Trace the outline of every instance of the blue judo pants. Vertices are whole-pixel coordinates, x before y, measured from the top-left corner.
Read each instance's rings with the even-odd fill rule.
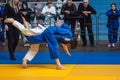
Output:
[[[110,27],[108,27],[108,38],[110,43],[113,44],[111,43],[116,43],[117,42],[118,32],[118,28]]]

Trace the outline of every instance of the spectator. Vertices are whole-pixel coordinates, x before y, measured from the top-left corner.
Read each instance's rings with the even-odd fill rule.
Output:
[[[70,25],[72,33],[73,33],[73,38],[74,36],[75,27],[76,21],[75,14],[77,10],[76,11],[76,7],[75,4],[71,1],[73,0],[67,0],[67,2],[63,5],[61,10],[61,14],[64,15],[63,20],[64,18],[64,22]],[[71,43],[71,48],[73,49],[77,47],[77,43],[75,42],[77,42],[75,38],[74,39]]]
[[[108,47],[115,47],[115,43],[117,42],[118,32],[119,23],[118,18],[120,16],[120,12],[117,8],[117,5],[114,3],[111,4],[111,9],[106,12],[106,14],[108,17],[107,28],[108,26],[108,35],[109,43]]]
[[[30,22],[31,18],[31,15],[32,9],[28,8],[28,6],[27,2],[22,2],[22,5],[20,11],[22,14],[22,15],[26,20],[26,21],[30,23],[31,21]],[[30,45],[26,38],[21,34],[24,42],[25,43],[24,46],[30,46]]]
[[[76,7],[75,4],[71,1],[73,0],[67,0],[67,2],[63,5],[61,10],[61,14],[64,15],[64,19],[63,17],[65,23],[69,24],[71,26],[71,30],[73,34],[74,37],[75,26],[76,22],[76,20],[74,17],[74,13],[75,14],[77,10],[76,11]]]
[[[28,22],[30,23],[30,21],[31,17],[30,19],[32,10],[31,8],[28,8],[28,6],[27,2],[22,2],[22,6],[20,10],[22,14],[22,15],[27,21]]]
[[[57,0],[56,4],[57,12],[59,15],[61,13],[61,9],[63,4],[62,0]]]
[[[42,13],[45,18],[44,21],[45,24],[50,25],[54,25],[56,13],[56,9],[53,5],[52,1],[50,0],[48,0],[47,4],[46,5],[43,9],[41,13],[41,15]]]
[[[60,13],[61,15],[61,9],[63,4],[62,0],[57,0],[56,4],[57,16],[58,19],[61,19]]]
[[[15,27],[14,28],[12,24],[5,24],[6,33],[8,42],[8,48],[10,56],[11,61],[12,60],[16,60],[15,56],[14,55],[15,50],[17,46],[19,40],[19,36],[20,34],[19,29],[18,31]],[[22,23],[22,20],[21,15],[19,9],[19,0],[10,0],[10,2],[5,5],[5,11],[4,9],[5,13],[4,15],[6,15],[3,17],[8,18],[15,18],[13,19],[17,20]]]
[[[78,9],[78,14],[81,15],[81,18],[79,19],[80,23],[81,32],[81,36],[83,44],[83,46],[87,46],[87,40],[85,35],[86,29],[87,28],[89,36],[90,44],[92,48],[94,45],[94,37],[92,29],[92,23],[91,14],[96,14],[96,12],[88,3],[90,2],[87,0],[83,0],[83,3],[80,3]]]

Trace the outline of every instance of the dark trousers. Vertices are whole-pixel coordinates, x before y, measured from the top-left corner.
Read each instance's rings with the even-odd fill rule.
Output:
[[[87,28],[87,29],[89,37],[90,45],[93,46],[94,44],[94,38],[92,29],[92,25],[91,24],[85,25],[85,24],[81,22],[80,24],[81,32],[81,36],[83,44],[85,47],[87,45],[86,32],[86,26]]]
[[[68,18],[70,19],[64,19],[64,22],[70,25],[71,26],[71,30],[74,37],[75,27],[76,23],[76,19],[72,18]]]
[[[75,31],[76,19],[74,18],[70,18],[68,19],[64,19],[64,22],[71,26],[71,30],[73,35],[74,40],[70,42],[71,46],[71,49],[75,49],[77,46],[77,41],[75,37]]]
[[[14,53],[17,46],[19,40],[19,36],[20,32],[14,27],[11,25],[7,25],[9,26],[9,30],[5,32],[7,33],[6,34],[8,42],[8,48],[10,55],[11,58],[14,57]]]

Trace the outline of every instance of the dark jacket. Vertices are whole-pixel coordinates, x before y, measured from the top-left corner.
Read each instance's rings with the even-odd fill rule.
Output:
[[[22,15],[26,20],[27,21],[30,23],[31,16],[32,10],[29,8],[25,9],[20,9],[21,14],[22,14]],[[27,12],[27,14],[25,15],[23,14],[22,13],[23,12]]]
[[[20,10],[21,13],[22,15],[26,20],[27,21],[30,23],[31,16],[32,10],[31,8],[28,8],[28,6],[27,2],[23,2],[22,5],[22,6]],[[22,14],[22,12],[27,12],[27,14],[26,15]],[[24,9],[23,5],[26,5],[26,9]]]
[[[119,22],[118,18],[120,15],[120,11],[116,9],[114,13],[113,12],[112,10],[108,10],[106,13],[106,14],[108,17],[107,27],[111,27],[118,28],[119,26]]]
[[[78,9],[78,11],[77,11],[79,15],[81,15],[82,18],[80,19],[82,22],[85,21],[87,23],[92,23],[91,16],[91,14],[96,14],[96,12],[89,4],[86,9],[85,7],[84,7],[82,3],[80,3]],[[89,13],[88,16],[85,16],[82,12],[84,11],[91,11],[90,15]],[[84,19],[85,19],[86,20],[84,20]]]
[[[18,13],[15,13],[14,7],[13,9],[8,3],[5,5],[5,6],[4,19],[7,18],[13,18],[21,23],[23,23],[20,12],[18,9]]]
[[[74,13],[75,14],[77,10],[75,4],[72,4],[70,8],[67,4],[67,3],[63,5],[61,10],[61,14],[64,15],[64,19],[72,17],[74,17]],[[70,12],[70,14],[66,14],[65,11],[65,10],[69,10]]]

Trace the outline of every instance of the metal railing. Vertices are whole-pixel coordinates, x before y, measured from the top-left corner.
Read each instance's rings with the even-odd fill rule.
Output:
[[[106,22],[103,22],[101,23],[101,20],[103,20],[103,19],[100,19],[102,16],[105,16],[105,13],[100,13],[98,15],[94,15],[92,16],[93,19],[93,17],[95,18],[93,23],[86,23],[86,25],[91,25],[92,24],[92,27],[94,25],[95,27],[94,27],[95,29],[94,29],[94,33],[93,34],[95,35],[95,41],[96,41],[96,45],[99,45],[100,44],[99,42],[100,42],[100,37],[101,35],[108,35],[108,33],[104,33],[105,31],[104,30],[102,34],[100,28],[101,26],[106,26],[107,23]],[[37,3],[37,4],[46,4],[46,2],[28,2],[28,5],[30,3],[31,4]],[[120,36],[120,30],[119,30],[119,36]],[[53,3],[56,3],[56,2],[53,2]],[[78,4],[82,2],[77,3]],[[75,2],[76,3],[76,2]],[[107,17],[107,16],[106,16]],[[78,18],[78,17],[77,18]],[[107,29],[107,28],[106,28]],[[120,39],[120,38],[119,38]],[[120,40],[119,40],[120,41]]]

